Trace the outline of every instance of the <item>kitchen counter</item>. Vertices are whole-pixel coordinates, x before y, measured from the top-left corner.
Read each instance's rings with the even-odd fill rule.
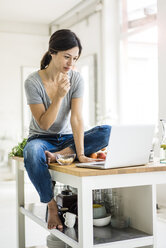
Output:
[[[49,164],[49,168],[52,180],[54,180],[71,186],[77,188],[78,198],[78,236],[76,240],[57,230],[48,230],[73,248],[90,248],[94,247],[99,248],[104,246],[106,248],[118,248],[151,247],[156,247],[156,184],[166,184],[166,166],[157,162],[155,163],[151,163],[146,165],[112,169],[105,170],[78,168],[73,164],[69,166],[62,166],[56,163]],[[96,228],[93,228],[92,205],[92,191],[96,189],[106,189],[109,188],[114,188],[119,189],[123,197],[124,212],[126,216],[129,216],[131,220],[130,232],[125,234],[122,233],[119,238],[115,236],[111,240],[111,236],[117,232],[110,228],[107,229],[107,236],[109,231],[110,233],[110,238],[104,239],[104,233],[99,242],[98,237],[95,240]],[[25,233],[24,218],[27,216],[37,223],[45,228],[47,228],[45,221],[40,219],[25,208],[24,195],[24,176],[23,159],[15,157],[14,158],[17,164],[17,197],[18,219],[18,248],[22,248],[25,247]],[[136,235],[134,236],[130,235],[133,231]]]
[[[143,165],[139,166],[125,167],[108,169],[104,170],[100,169],[79,168],[75,166],[75,163],[65,166],[60,165],[57,163],[50,163],[49,165],[49,169],[51,170],[69,174],[81,177],[88,176],[108,175],[124,174],[137,173],[151,172],[162,171],[166,171],[166,165],[159,163],[159,161],[155,161],[157,162],[150,163]],[[14,160],[21,162],[23,162],[23,158],[21,157],[13,157]]]

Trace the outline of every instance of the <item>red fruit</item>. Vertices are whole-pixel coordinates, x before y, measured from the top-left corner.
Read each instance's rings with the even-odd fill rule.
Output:
[[[88,157],[95,159],[97,158],[97,153],[93,153]]]
[[[97,154],[97,158],[105,160],[106,158],[106,154],[103,152],[98,152]]]

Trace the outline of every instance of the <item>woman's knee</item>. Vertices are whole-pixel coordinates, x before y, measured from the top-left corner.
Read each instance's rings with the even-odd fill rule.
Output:
[[[106,147],[108,144],[111,131],[111,126],[109,125],[101,125],[99,129],[99,134],[100,132],[99,136],[103,139],[102,140]]]
[[[105,135],[110,135],[111,130],[111,126],[109,125],[101,125],[100,128]]]
[[[110,125],[100,125],[102,126],[97,126],[85,132],[85,136],[87,144],[88,143],[93,143],[93,139],[94,140],[98,143],[102,143],[102,148],[108,145],[109,137],[110,137],[111,127]]]
[[[41,142],[38,142],[37,140],[33,140],[29,142],[28,142],[25,147],[23,152],[24,160],[25,164],[27,160],[28,161],[31,161],[31,163],[36,162],[41,160],[39,159],[45,160],[44,147]]]

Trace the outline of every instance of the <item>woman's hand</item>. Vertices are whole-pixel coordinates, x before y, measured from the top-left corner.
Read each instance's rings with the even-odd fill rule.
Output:
[[[101,159],[95,159],[88,157],[84,155],[82,155],[78,156],[78,158],[79,162],[84,163],[91,162],[100,161],[104,161]]]
[[[57,92],[58,96],[62,97],[62,98],[67,94],[70,89],[70,82],[67,74],[59,73],[58,79],[57,82]]]

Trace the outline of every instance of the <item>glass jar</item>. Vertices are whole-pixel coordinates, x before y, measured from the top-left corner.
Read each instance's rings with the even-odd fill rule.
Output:
[[[103,191],[100,189],[96,190],[94,190],[93,193],[93,203],[95,204],[99,204],[103,205],[104,203],[104,198]]]
[[[160,163],[166,163],[166,120],[162,119],[160,120],[162,124],[162,138],[160,146]]]
[[[112,216],[114,208],[113,201],[113,194],[112,189],[105,189],[104,194],[104,202],[107,213],[111,214]]]
[[[113,199],[113,203],[114,209],[113,216],[117,218],[118,218],[123,215],[123,211],[122,200],[122,196],[117,194],[114,194]]]

